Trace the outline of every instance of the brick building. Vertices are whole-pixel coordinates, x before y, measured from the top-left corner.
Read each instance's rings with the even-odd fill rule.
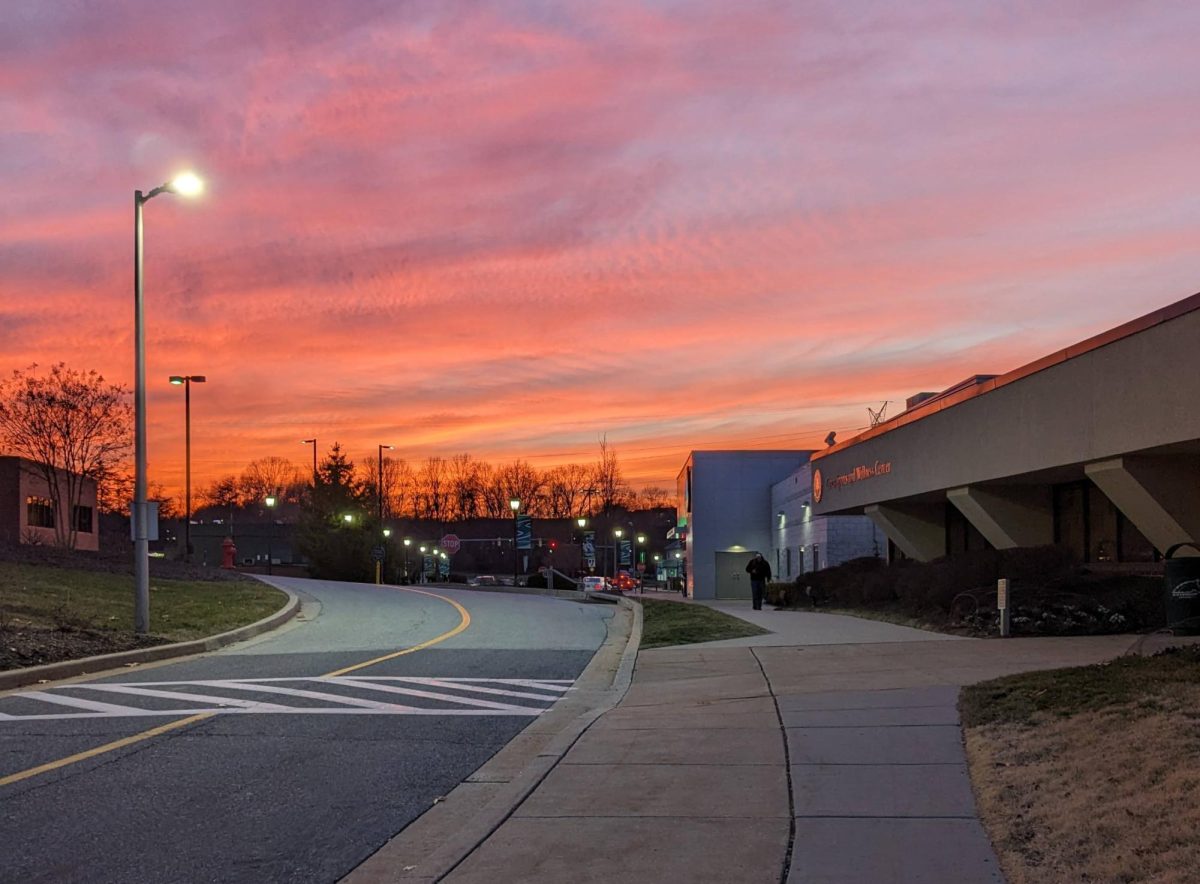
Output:
[[[99,533],[96,484],[92,479],[81,478],[82,490],[77,504],[67,506],[65,481],[60,481],[59,498],[70,511],[64,514],[55,504],[40,467],[37,463],[15,456],[0,456],[0,541],[11,544],[56,545],[56,527],[61,526],[68,537],[67,525],[72,524],[76,527],[74,549],[93,551],[99,550]],[[71,519],[71,523],[61,523],[64,516]]]

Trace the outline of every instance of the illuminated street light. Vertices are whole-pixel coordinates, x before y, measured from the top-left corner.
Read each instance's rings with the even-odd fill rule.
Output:
[[[142,634],[149,632],[149,525],[147,497],[146,390],[143,271],[143,205],[159,193],[172,192],[187,196],[198,194],[202,188],[201,180],[191,172],[178,175],[173,179],[143,194],[141,190],[135,190],[134,199],[135,378],[134,382],[135,438],[135,478],[134,499],[131,511],[131,524],[134,546],[135,598],[135,633]]]
[[[271,523],[268,523],[267,530],[267,569],[269,577],[272,573],[272,562],[271,539]],[[277,501],[274,496],[267,496],[264,501],[266,506],[272,513]]]
[[[514,569],[513,582],[514,589],[518,584],[519,561],[520,557],[518,547],[519,540],[518,535],[518,528],[519,524],[518,515],[521,506],[521,502],[519,498],[514,497],[510,499],[509,504],[514,516],[513,528],[514,534],[514,554],[513,567]]]
[[[189,563],[192,550],[190,540],[191,500],[190,439],[190,383],[206,383],[206,376],[200,375],[187,375],[183,376],[173,375],[169,377],[169,384],[184,386],[185,392],[185,536],[184,561]]]
[[[408,555],[412,542],[411,538],[403,538],[404,554],[404,583],[408,585],[409,579],[409,566]]]
[[[348,524],[353,522],[354,517],[351,513],[347,513],[343,515],[343,521]]]
[[[618,551],[620,543],[620,539],[623,535],[623,530],[620,528],[615,528],[613,532],[615,539],[613,546],[613,566],[612,575],[614,579],[617,575],[618,565]]]

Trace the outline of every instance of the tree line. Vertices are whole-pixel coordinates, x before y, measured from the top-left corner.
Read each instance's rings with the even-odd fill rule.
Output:
[[[381,494],[384,517],[452,521],[476,517],[511,517],[510,498],[521,499],[521,512],[538,517],[560,518],[609,512],[615,508],[642,509],[671,505],[671,496],[656,486],[636,491],[623,479],[615,450],[602,437],[596,462],[564,464],[541,471],[520,459],[502,466],[478,460],[465,452],[448,458],[432,456],[416,464],[392,456],[383,458],[381,476],[377,457],[367,457],[356,467],[336,443],[329,451],[313,476],[283,457],[266,457],[251,462],[240,474],[223,476],[199,491],[196,503],[234,508],[260,503],[270,494],[294,503],[311,505],[322,483],[321,472],[361,507],[371,503],[377,515]],[[80,504],[84,478],[96,481],[100,512],[127,514],[133,495],[132,445],[133,415],[128,387],[110,383],[95,371],[81,372],[59,363],[41,371],[36,364],[0,380],[0,452],[24,458],[44,481],[55,513],[70,513]],[[178,518],[184,511],[179,498],[168,494],[159,482],[148,482],[148,498],[159,503],[160,518]],[[57,518],[56,543],[73,547],[77,528],[74,519]]]
[[[521,459],[505,464],[493,464],[463,452],[450,457],[431,456],[414,465],[405,459],[385,456],[382,460],[369,456],[356,465],[336,442],[320,461],[316,478],[286,458],[274,456],[254,460],[238,475],[230,474],[217,479],[199,491],[199,505],[229,508],[260,504],[269,495],[294,504],[303,504],[318,486],[335,474],[360,506],[371,506],[378,513],[380,491],[384,518],[425,519],[444,522],[470,519],[511,517],[510,499],[520,499],[522,513],[545,518],[567,518],[608,512],[615,508],[646,509],[672,505],[671,497],[663,488],[651,487],[636,491],[623,479],[616,451],[602,438],[595,463],[571,463],[540,470]]]

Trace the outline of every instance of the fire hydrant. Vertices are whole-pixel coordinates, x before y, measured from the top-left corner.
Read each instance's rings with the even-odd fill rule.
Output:
[[[220,567],[224,569],[233,569],[235,566],[236,547],[232,537],[226,537],[222,542],[223,557],[222,562]]]

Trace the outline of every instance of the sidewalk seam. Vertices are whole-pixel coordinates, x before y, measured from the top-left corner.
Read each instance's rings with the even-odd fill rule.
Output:
[[[753,647],[749,649],[758,666],[766,684],[774,705],[783,743],[785,772],[788,796],[789,828],[788,841],[780,876],[780,884],[786,884],[790,871],[796,835],[796,813],[792,774],[792,767],[787,733],[778,699],[761,660]]]

